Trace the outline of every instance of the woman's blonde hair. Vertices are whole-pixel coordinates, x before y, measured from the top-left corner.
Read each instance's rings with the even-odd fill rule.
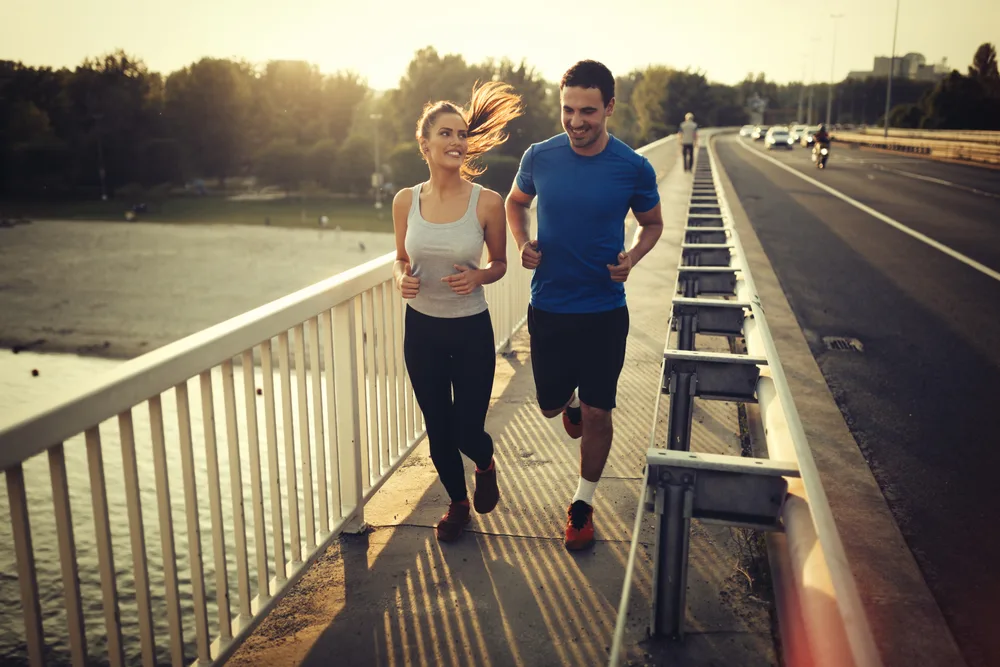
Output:
[[[474,163],[477,159],[491,149],[504,143],[508,137],[506,130],[507,124],[523,114],[523,106],[521,98],[510,85],[502,82],[491,81],[481,84],[475,83],[467,110],[449,101],[428,102],[425,106],[422,114],[416,125],[416,139],[429,139],[431,127],[441,114],[452,113],[461,116],[468,125],[468,148],[461,172],[463,177],[474,178],[485,172],[487,168]],[[422,157],[427,160],[421,149]]]

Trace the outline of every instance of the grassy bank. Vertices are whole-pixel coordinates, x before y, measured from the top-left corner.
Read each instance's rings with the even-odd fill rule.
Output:
[[[345,230],[392,232],[390,205],[386,205],[379,211],[375,210],[372,201],[365,199],[322,197],[292,197],[268,200],[231,200],[224,197],[212,195],[173,197],[157,201],[146,201],[148,211],[137,215],[137,221],[180,223],[266,225],[288,227],[319,228],[319,218],[324,215],[329,218],[328,227],[332,229],[338,226]],[[131,208],[131,203],[120,200],[89,200],[85,201],[28,201],[0,202],[0,214],[9,218],[81,220],[125,221],[125,212]]]

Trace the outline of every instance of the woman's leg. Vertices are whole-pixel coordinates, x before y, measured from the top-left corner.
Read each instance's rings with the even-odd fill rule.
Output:
[[[450,362],[451,375],[454,386],[454,436],[458,449],[472,460],[480,470],[486,470],[492,462],[494,450],[492,438],[485,430],[485,422],[490,401],[495,373],[496,357],[492,325],[488,310],[480,314],[462,319],[462,335],[456,338]]]
[[[424,315],[407,307],[404,340],[404,358],[418,404],[424,416],[432,460],[441,480],[453,503],[468,499],[462,459],[454,436],[452,394],[449,354],[447,342],[449,321]]]

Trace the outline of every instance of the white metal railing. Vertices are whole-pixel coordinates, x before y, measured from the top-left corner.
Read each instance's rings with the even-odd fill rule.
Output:
[[[393,252],[125,363],[89,385],[26,411],[26,415],[0,427],[0,467],[4,474],[25,633],[23,644],[31,666],[49,663],[57,642],[72,665],[84,665],[95,648],[111,666],[126,664],[126,647],[146,665],[224,662],[339,533],[362,526],[364,506],[425,435],[402,359],[404,303],[392,283]],[[514,263],[503,280],[486,287],[499,352],[525,321],[530,274]],[[41,540],[59,547],[41,554],[32,546]],[[117,440],[121,457],[110,457],[109,440]],[[88,503],[93,532],[79,530],[87,525]],[[40,591],[39,573],[51,588]],[[124,505],[127,519],[113,514]],[[47,471],[38,461],[47,453]]]

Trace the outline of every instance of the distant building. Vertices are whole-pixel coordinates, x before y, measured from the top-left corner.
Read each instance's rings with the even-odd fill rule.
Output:
[[[951,72],[954,69],[948,65],[947,58],[942,58],[942,62],[934,64],[921,66],[918,70],[916,80],[933,81],[937,81],[948,76]]]
[[[871,77],[884,78],[889,75],[890,67],[892,68],[894,78],[925,81],[936,81],[946,76],[951,70],[945,57],[940,63],[928,65],[924,56],[918,53],[909,53],[903,56],[895,58],[880,56],[874,58],[872,71],[851,71],[848,75],[848,79],[862,80]]]

